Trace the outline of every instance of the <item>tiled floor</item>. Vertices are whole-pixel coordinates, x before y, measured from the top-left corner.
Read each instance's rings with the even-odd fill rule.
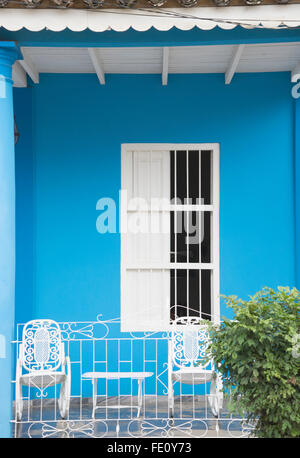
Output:
[[[62,420],[59,415],[57,404],[52,399],[44,400],[41,407],[41,400],[36,400],[29,405],[25,403],[22,422],[13,424],[13,436],[19,437],[139,437],[240,437],[246,434],[241,419],[230,417],[224,407],[218,420],[214,418],[207,404],[207,399],[203,396],[185,396],[175,399],[175,411],[174,420],[168,418],[168,405],[166,396],[150,396],[144,398],[144,408],[143,415],[137,420],[136,415],[136,409],[129,407],[118,409],[106,407],[117,404],[133,406],[138,402],[135,397],[122,396],[120,401],[119,398],[100,399],[97,403],[104,407],[97,410],[95,419],[91,419],[92,411],[92,400],[88,398],[83,399],[73,398],[71,402],[69,417],[67,420]]]

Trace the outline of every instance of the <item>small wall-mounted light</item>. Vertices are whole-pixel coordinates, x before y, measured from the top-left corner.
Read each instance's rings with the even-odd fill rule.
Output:
[[[19,133],[16,121],[16,119],[14,116],[14,144],[16,145],[19,139],[20,135],[20,133]]]

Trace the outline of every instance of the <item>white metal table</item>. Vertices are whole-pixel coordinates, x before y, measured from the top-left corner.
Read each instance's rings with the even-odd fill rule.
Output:
[[[82,375],[82,378],[91,380],[93,388],[93,406],[92,417],[95,418],[95,413],[96,409],[105,408],[137,408],[137,417],[139,417],[141,413],[143,397],[143,383],[145,378],[153,376],[153,372],[87,372]],[[100,405],[97,406],[97,383],[98,379],[116,380],[125,379],[138,380],[138,405]]]

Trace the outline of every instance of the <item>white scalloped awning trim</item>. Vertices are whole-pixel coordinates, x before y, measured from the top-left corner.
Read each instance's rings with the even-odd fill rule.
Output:
[[[151,13],[139,10],[120,10],[116,9],[82,10],[66,10],[40,9],[36,10],[16,9],[0,9],[0,26],[10,31],[17,31],[23,28],[36,32],[45,29],[58,32],[67,29],[78,32],[88,29],[95,32],[102,32],[108,30],[125,31],[131,28],[137,31],[145,31],[153,27],[160,31],[166,31],[174,27],[181,30],[189,30],[195,27],[204,30],[210,30],[217,26],[223,29],[232,29],[238,25],[248,28],[260,26],[266,28],[277,28],[283,25],[291,27],[300,26],[300,5],[273,5],[218,8],[214,7],[161,9],[153,11]]]

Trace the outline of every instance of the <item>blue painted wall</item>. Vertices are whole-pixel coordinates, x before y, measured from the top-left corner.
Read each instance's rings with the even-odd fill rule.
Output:
[[[31,88],[14,90],[14,112],[19,132],[21,133],[19,140],[15,148],[16,199],[16,219],[17,223],[16,234],[16,287],[15,296],[16,308],[15,319],[16,323],[21,323],[30,320],[33,315],[35,266],[34,259],[35,237],[35,208],[34,199],[35,193],[34,182],[34,169],[35,171],[33,140],[33,124],[32,101],[33,92]]]
[[[295,147],[294,170],[295,196],[295,251],[296,283],[297,288],[300,289],[300,231],[300,98],[298,97],[295,101]]]
[[[15,89],[15,102],[21,136],[16,155],[17,167],[17,318],[20,322],[32,318],[51,318],[59,321],[94,320],[100,312],[108,319],[120,315],[120,238],[118,234],[99,235],[96,230],[96,201],[105,196],[118,200],[121,176],[120,143],[203,142],[220,142],[220,161],[221,206],[220,215],[221,293],[245,297],[264,286],[295,285],[294,187],[293,174],[294,122],[294,101],[290,95],[290,77],[288,73],[269,74],[238,74],[230,86],[224,86],[224,75],[170,75],[168,86],[162,88],[160,75],[106,75],[106,86],[100,86],[95,75],[41,75],[40,84],[28,89]],[[78,390],[78,376],[73,388]],[[222,314],[228,314],[222,303]]]
[[[100,86],[95,75],[41,75],[41,83],[32,89],[33,117],[33,140],[35,151],[34,216],[29,213],[36,239],[34,272],[36,276],[33,309],[33,317],[52,317],[58,320],[77,320],[94,319],[97,314],[103,312],[110,317],[119,316],[120,278],[120,236],[112,234],[101,235],[96,232],[96,202],[100,197],[107,196],[117,199],[120,186],[120,144],[129,142],[219,142],[221,151],[221,203],[220,226],[221,258],[221,292],[227,294],[234,293],[243,296],[253,293],[264,285],[291,285],[295,284],[293,184],[293,100],[290,95],[289,73],[236,75],[231,85],[225,87],[222,75],[170,75],[168,87],[162,87],[159,76],[107,76],[106,86]]]

